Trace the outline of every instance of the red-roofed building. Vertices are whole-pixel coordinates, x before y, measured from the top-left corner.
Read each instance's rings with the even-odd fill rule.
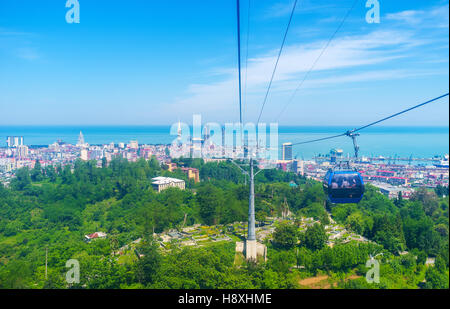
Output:
[[[199,170],[195,168],[188,168],[182,167],[181,170],[187,175],[189,179],[194,179],[195,182],[199,182],[200,181],[199,174]]]
[[[102,238],[106,238],[107,234],[102,232],[95,232],[95,233],[87,235],[85,235],[85,240],[88,242],[94,239]]]
[[[395,171],[379,170],[377,170],[377,175],[380,176],[384,176],[391,177],[396,176],[396,175]]]

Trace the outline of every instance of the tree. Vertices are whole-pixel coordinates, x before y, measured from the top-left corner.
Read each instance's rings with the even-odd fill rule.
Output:
[[[136,265],[136,272],[137,280],[141,283],[145,285],[151,284],[155,279],[158,271],[161,265],[162,259],[160,253],[158,252],[158,248],[156,244],[152,242],[151,243],[143,242],[143,245],[138,249],[139,253],[144,255],[139,259]]]
[[[20,289],[31,288],[30,278],[32,273],[32,266],[30,262],[12,260],[4,267],[0,268],[0,288],[5,289]]]
[[[312,252],[308,249],[304,247],[300,247],[302,248],[299,248],[296,255],[297,259],[297,265],[299,266],[303,266],[307,269],[311,269],[312,267],[312,262],[313,256]]]
[[[102,160],[102,168],[106,168],[107,166],[107,161],[106,157],[103,157]]]
[[[289,249],[293,248],[297,243],[298,238],[297,235],[297,229],[294,225],[285,223],[278,225],[275,230],[273,236],[273,240],[276,246],[281,247],[279,248]]]
[[[439,272],[439,270],[434,267],[429,267],[426,272],[425,277],[426,282],[424,287],[427,289],[448,289],[449,287],[449,279],[448,274],[443,273]]]
[[[444,259],[440,256],[438,255],[435,260],[435,269],[441,273],[444,273],[446,270],[446,265]]]
[[[161,167],[159,162],[155,156],[152,156],[150,160],[148,161],[148,165],[150,169],[150,170],[154,171],[152,176],[156,175],[155,172],[157,172],[161,171]]]
[[[394,204],[398,207],[402,207],[403,203],[403,195],[401,191],[399,191],[397,195],[397,198],[394,199]]]
[[[413,254],[409,253],[408,254],[401,256],[400,261],[401,259],[401,263],[406,269],[410,269],[414,267],[415,267],[417,262],[415,257]]]
[[[438,199],[436,193],[433,191],[429,191],[425,188],[417,188],[419,189],[415,190],[410,199],[413,201],[419,201],[422,203],[423,207],[424,210],[427,215],[431,216],[439,207]]]
[[[269,261],[270,268],[277,271],[282,273],[285,274],[289,271],[290,267],[294,266],[296,263],[296,258],[295,254],[291,251],[281,251],[279,252],[274,252],[271,257]]]
[[[24,168],[17,170],[16,175],[16,176],[11,182],[11,186],[16,190],[21,191],[31,184],[31,180],[30,173],[28,168]]]
[[[41,164],[40,164],[39,160],[36,160],[35,163],[34,167],[31,171],[31,180],[35,182],[41,181],[43,179],[42,168]]]
[[[217,211],[223,203],[222,193],[220,189],[216,187],[211,184],[207,184],[201,187],[200,187],[197,193],[196,198],[199,204],[200,209],[199,210],[200,215],[204,222],[209,225],[217,224]]]
[[[51,182],[55,182],[57,178],[57,174],[54,167],[50,165],[48,165],[45,169],[45,175],[50,181]]]
[[[425,252],[421,250],[417,250],[417,258],[416,263],[419,265],[425,265],[427,258],[428,257],[426,253]]]
[[[396,253],[405,249],[405,238],[408,239],[408,238],[404,236],[404,232],[403,223],[402,219],[398,213],[395,216],[387,212],[383,214],[378,214],[374,216],[374,222],[372,230],[369,236],[371,236],[375,242],[382,244],[386,249],[393,253]]]
[[[446,187],[439,184],[440,185],[437,185],[435,189],[435,193],[440,197],[447,196],[449,195],[449,188],[448,186]]]
[[[325,209],[322,203],[316,202],[314,202],[305,207],[303,208],[302,208],[300,212],[307,217],[312,217],[316,220],[320,220],[322,224],[328,224],[328,214]]]
[[[255,217],[256,221],[260,224],[266,220],[267,214],[265,211],[257,211],[255,215]]]
[[[324,228],[323,225],[319,224],[320,223],[315,223],[313,226],[308,228],[305,234],[305,240],[304,242],[306,247],[311,250],[319,250],[325,247],[328,237]]]
[[[362,215],[360,212],[356,212],[347,217],[346,221],[347,225],[350,229],[358,234],[361,234],[361,236],[364,232],[364,220]]]
[[[263,288],[266,289],[278,289],[280,288],[280,284],[282,281],[279,275],[278,274],[277,270],[278,271],[280,271],[280,269],[276,269],[277,271],[275,271],[270,269],[266,269],[264,272],[263,277]]]

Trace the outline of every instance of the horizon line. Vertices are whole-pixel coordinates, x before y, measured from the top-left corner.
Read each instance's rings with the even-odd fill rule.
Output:
[[[171,124],[0,124],[0,127],[169,127],[177,123],[173,123]],[[323,127],[327,128],[332,127],[357,127],[358,125],[341,124],[331,125],[309,124],[302,125],[290,124],[279,124],[278,127]],[[438,128],[450,128],[450,124],[443,124],[439,125],[380,125],[376,127],[383,127],[387,128],[392,127],[398,127],[421,128],[429,128],[433,127]],[[190,125],[193,123],[180,122]],[[270,122],[265,123],[270,125]],[[234,123],[239,123],[237,122],[231,122]]]

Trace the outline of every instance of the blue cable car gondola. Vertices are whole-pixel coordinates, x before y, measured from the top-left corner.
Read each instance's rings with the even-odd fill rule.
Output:
[[[363,197],[364,191],[364,183],[361,175],[357,171],[347,170],[330,170],[326,175],[324,181],[324,189],[328,196],[330,202],[335,203],[359,203]]]

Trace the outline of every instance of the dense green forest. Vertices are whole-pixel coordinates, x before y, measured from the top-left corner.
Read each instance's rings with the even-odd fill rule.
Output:
[[[301,288],[300,279],[326,274],[335,288],[449,288],[448,228],[448,188],[438,188],[434,191],[418,189],[409,201],[400,199],[390,200],[369,185],[364,198],[359,204],[335,205],[328,203],[320,183],[278,170],[264,170],[256,176],[256,221],[264,221],[266,217],[280,216],[286,204],[297,217],[313,217],[321,222],[300,233],[296,227],[296,222],[279,223],[271,241],[267,241],[268,259],[267,263],[235,263],[235,243],[231,242],[202,247],[176,248],[169,252],[162,252],[152,237],[153,233],[181,228],[186,217],[186,225],[212,225],[246,221],[248,208],[248,187],[239,168],[228,162],[206,163],[198,159],[180,159],[175,161],[180,165],[199,168],[202,182],[195,183],[179,170],[170,172],[154,158],[133,162],[118,158],[98,168],[95,161],[78,161],[72,166],[42,167],[37,161],[33,170],[25,169],[18,170],[9,187],[0,186],[0,288]],[[331,248],[326,245],[327,237],[323,228],[329,221],[329,212],[336,221],[369,239],[374,243],[341,243]],[[152,188],[151,178],[160,175],[181,178],[187,182],[187,190],[169,189],[157,194]],[[143,257],[132,261],[120,261],[110,253],[142,236],[143,241],[138,245]],[[380,283],[369,284],[365,281],[366,265],[369,255],[382,253]],[[79,284],[69,285],[65,282],[66,262],[70,259],[80,260],[81,275]],[[83,236],[98,231],[106,232],[109,237],[86,243]],[[435,257],[435,267],[429,267],[424,264],[428,257]],[[46,247],[48,251],[48,276],[45,280],[45,257]]]

